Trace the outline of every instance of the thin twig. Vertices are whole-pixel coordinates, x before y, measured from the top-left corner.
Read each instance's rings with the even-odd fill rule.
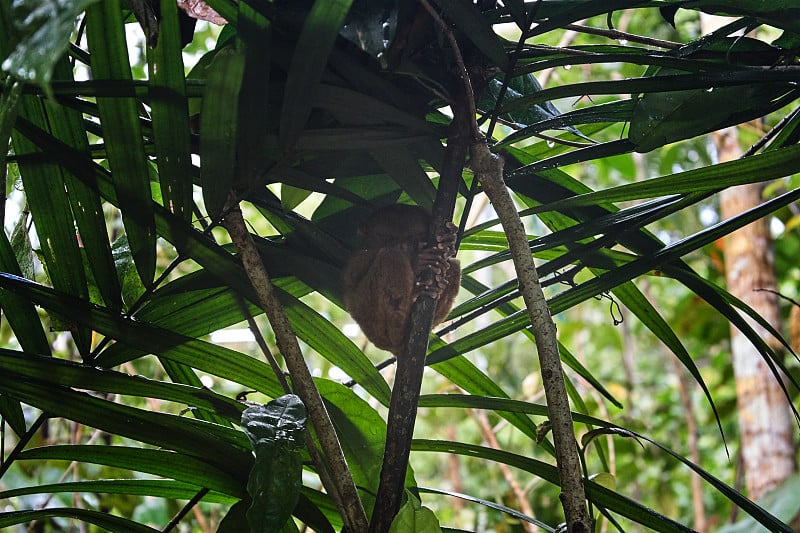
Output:
[[[195,507],[210,490],[207,488],[202,488],[184,505],[162,529],[162,533],[167,533],[173,530],[188,513],[191,509]]]
[[[246,303],[241,297],[237,295],[237,302],[245,317],[249,328],[254,337],[255,341],[268,363],[272,369],[282,388],[286,394],[291,393],[291,389],[284,373],[266,342],[256,321],[252,314],[248,308]]]
[[[671,50],[679,49],[683,46],[681,43],[653,38],[625,32],[613,29],[604,29],[574,24],[569,24],[564,27],[564,29],[582,33],[603,36],[611,39],[637,43]]]
[[[534,516],[533,510],[526,496],[525,490],[522,488],[514,477],[508,465],[503,463],[497,463],[516,500],[521,512],[531,517]],[[485,412],[478,410],[473,410],[472,413],[478,424],[480,429],[490,448],[497,450],[501,449],[494,429],[491,425]],[[526,533],[535,533],[540,530],[537,526],[529,522],[521,521],[520,524]]]

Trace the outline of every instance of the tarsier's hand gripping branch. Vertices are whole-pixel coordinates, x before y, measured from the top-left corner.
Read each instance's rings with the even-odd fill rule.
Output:
[[[349,260],[344,272],[344,298],[347,309],[366,335],[375,345],[396,355],[400,353],[412,304],[423,293],[437,300],[433,323],[438,324],[445,318],[451,309],[460,284],[460,264],[455,258],[456,228],[451,222],[434,229],[434,242],[430,243],[431,227],[434,222],[432,216],[420,206],[394,205],[377,210],[358,230],[363,245]]]

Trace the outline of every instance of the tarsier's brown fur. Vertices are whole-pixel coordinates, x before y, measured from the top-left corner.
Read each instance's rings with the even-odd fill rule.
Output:
[[[406,205],[394,205],[377,210],[359,229],[361,247],[352,256],[344,270],[344,299],[347,309],[370,341],[380,348],[398,355],[401,350],[412,304],[420,294],[426,293],[438,299],[433,324],[438,324],[448,315],[460,285],[460,264],[452,256],[455,252],[455,228],[451,225],[432,231],[433,217],[421,207]],[[428,268],[434,272],[433,282],[421,282],[421,273]],[[432,232],[436,235],[434,243],[430,243]]]

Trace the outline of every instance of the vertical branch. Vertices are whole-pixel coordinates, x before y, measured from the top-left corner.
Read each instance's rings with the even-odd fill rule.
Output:
[[[399,509],[402,502],[421,385],[429,339],[436,305],[436,300],[425,294],[421,294],[412,307],[403,352],[397,358],[397,366],[387,422],[387,436],[378,491],[369,531],[373,533],[386,533]],[[448,133],[448,142],[433,211],[434,227],[452,219],[459,184],[469,146],[469,121],[464,119],[464,113],[460,111],[455,116]]]
[[[332,423],[301,352],[296,336],[277,296],[268,274],[245,223],[238,204],[229,199],[229,208],[222,222],[237,249],[251,284],[275,334],[277,344],[283,356],[291,376],[294,390],[304,403],[314,428],[331,475],[330,483],[325,485],[335,502],[349,531],[362,532],[367,530],[367,519]],[[321,479],[325,482],[327,477],[324,472],[320,472]],[[314,446],[313,441],[309,441],[309,448]]]
[[[521,292],[527,308],[538,352],[549,417],[552,429],[558,470],[561,483],[560,497],[565,514],[569,533],[588,533],[593,529],[587,508],[580,459],[574,433],[574,428],[558,348],[556,329],[543,293],[525,230],[516,208],[502,178],[503,159],[491,152],[486,144],[480,143],[473,146],[471,166],[476,173],[500,220],[508,241]]]
[[[556,452],[557,465],[561,482],[561,499],[569,533],[588,533],[593,529],[587,507],[580,460],[558,348],[556,329],[540,284],[535,264],[520,217],[503,180],[503,159],[491,152],[486,143],[478,143],[480,133],[476,122],[475,99],[469,74],[456,39],[451,30],[426,0],[420,1],[441,28],[452,47],[452,52],[462,80],[465,106],[461,109],[454,108],[454,125],[460,118],[467,121],[461,134],[472,133],[471,165],[496,211],[507,237],[519,284],[529,315],[539,356],[541,370]]]

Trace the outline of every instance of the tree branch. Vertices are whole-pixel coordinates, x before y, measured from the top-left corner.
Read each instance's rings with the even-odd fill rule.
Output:
[[[326,461],[321,467],[327,466],[331,475],[325,487],[336,503],[348,530],[352,532],[363,532],[367,530],[367,519],[356,488],[350,473],[335,430],[301,352],[296,336],[276,294],[270,278],[245,224],[238,202],[229,199],[229,205],[223,223],[237,249],[245,270],[259,302],[267,316],[276,338],[277,345],[283,356],[291,376],[294,391],[304,403]],[[327,477],[324,472],[320,472],[320,478],[325,482]],[[314,447],[313,440],[309,440],[309,448]]]
[[[538,353],[556,454],[556,459],[561,485],[560,497],[565,514],[569,533],[587,533],[593,530],[587,508],[580,459],[574,433],[574,428],[558,348],[556,329],[542,290],[523,224],[502,177],[504,159],[490,152],[487,143],[478,143],[473,146],[471,165],[493,205],[507,237],[519,284],[529,315]]]
[[[387,436],[378,492],[370,526],[370,533],[386,533],[399,509],[402,502],[421,385],[432,324],[437,301],[426,294],[421,294],[412,306],[403,353],[397,357],[397,366],[387,422]],[[434,227],[452,219],[459,183],[468,151],[469,123],[461,119],[454,118],[449,130],[444,162],[440,174],[439,187],[433,209]]]

